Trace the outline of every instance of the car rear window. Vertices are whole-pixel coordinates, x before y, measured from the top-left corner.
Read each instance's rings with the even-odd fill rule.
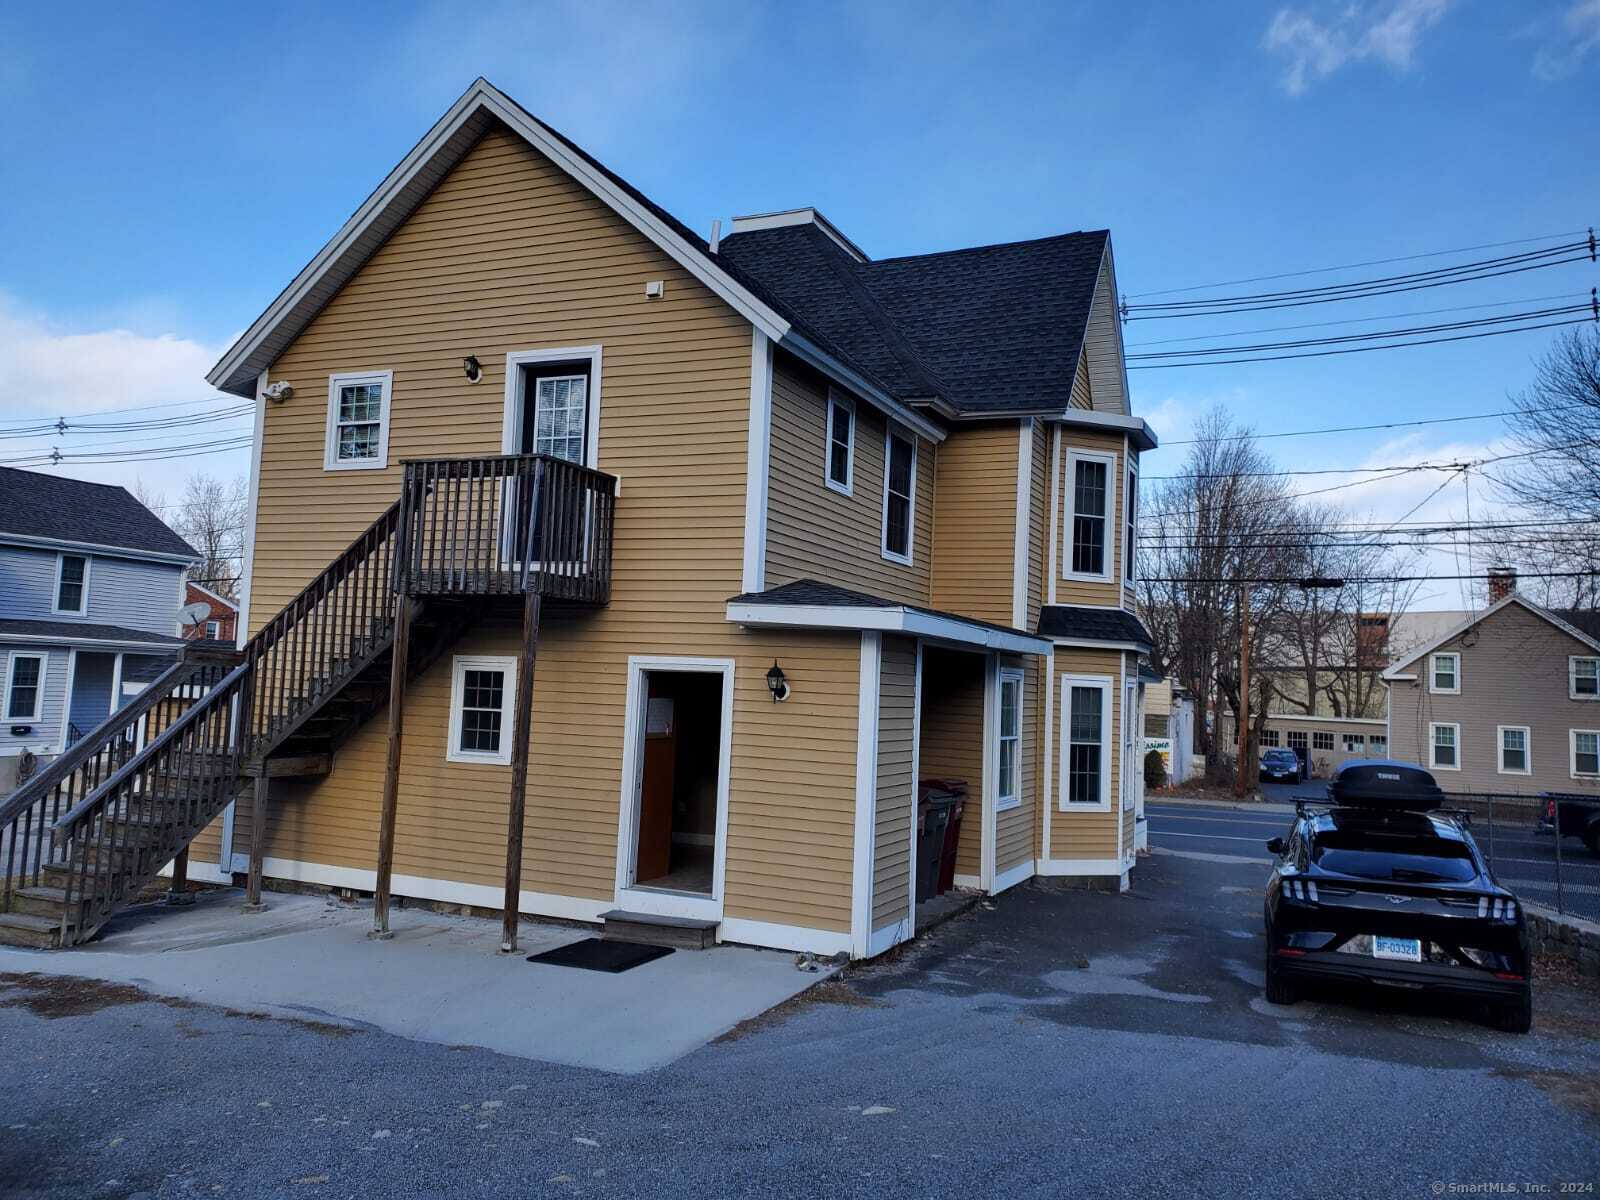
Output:
[[[1410,828],[1389,830],[1379,827],[1334,829],[1318,832],[1312,840],[1311,859],[1321,869],[1357,878],[1403,882],[1467,882],[1476,878],[1477,870],[1466,844],[1456,839],[1439,837]]]

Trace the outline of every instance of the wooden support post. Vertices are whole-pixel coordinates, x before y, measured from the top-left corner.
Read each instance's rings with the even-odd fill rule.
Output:
[[[404,700],[409,652],[409,640],[414,601],[403,593],[398,599],[393,637],[388,722],[388,745],[380,820],[378,855],[374,896],[374,926],[368,937],[386,939],[392,936],[389,927],[389,909],[403,731]]]
[[[246,900],[242,910],[247,913],[257,913],[265,911],[267,907],[261,900],[261,885],[266,837],[266,824],[269,784],[264,762],[262,772],[255,777],[252,808],[250,854],[247,881]]]
[[[525,593],[522,646],[518,664],[512,745],[505,887],[501,952],[508,954],[517,951],[518,911],[521,886],[523,840],[535,666],[541,613],[541,595],[535,583]]]
[[[168,905],[185,905],[194,902],[194,895],[187,890],[187,872],[189,851],[186,845],[175,857],[173,861],[169,888],[165,900]]]

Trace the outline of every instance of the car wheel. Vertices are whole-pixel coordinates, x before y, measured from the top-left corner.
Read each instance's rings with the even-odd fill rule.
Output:
[[[1292,983],[1284,979],[1274,964],[1269,960],[1265,974],[1265,998],[1270,1004],[1287,1006],[1296,1003],[1298,997],[1296,988]]]
[[[1531,1031],[1532,1023],[1532,1002],[1531,985],[1524,988],[1519,998],[1514,1002],[1498,1006],[1493,1010],[1494,1024],[1499,1030],[1510,1033],[1525,1034]]]

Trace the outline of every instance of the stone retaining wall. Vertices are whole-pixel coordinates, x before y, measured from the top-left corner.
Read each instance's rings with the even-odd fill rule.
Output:
[[[1572,962],[1582,975],[1600,979],[1600,924],[1572,916],[1561,916],[1550,910],[1531,905],[1524,905],[1533,951],[1559,956]]]

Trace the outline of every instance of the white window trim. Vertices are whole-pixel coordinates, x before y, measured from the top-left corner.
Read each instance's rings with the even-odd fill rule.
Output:
[[[448,762],[495,765],[510,765],[512,752],[512,725],[514,720],[517,661],[516,656],[457,655],[452,660],[452,680],[446,757]],[[461,716],[463,709],[465,672],[469,670],[503,670],[505,677],[502,693],[501,749],[495,753],[462,750],[459,745]]]
[[[1463,751],[1460,723],[1444,722],[1429,722],[1428,746],[1429,766],[1430,770],[1441,770],[1460,771]],[[1456,761],[1454,765],[1440,764],[1436,759],[1436,748],[1435,731],[1441,728],[1450,728],[1454,730],[1455,736],[1454,746]]]
[[[1023,767],[1023,733],[1024,671],[1014,668],[1002,668],[999,672],[998,697],[996,715],[995,767],[996,775],[996,812],[1007,811],[1021,806],[1021,783]],[[1006,739],[1003,733],[1004,689],[1009,683],[1015,683],[1017,690],[1017,731],[1013,739],[1016,744],[1013,781],[1016,790],[1010,795],[1003,794],[1000,790],[1002,754],[1001,747]]]
[[[205,623],[205,637],[209,640],[214,640],[220,637],[220,628],[221,624],[220,620],[214,619],[208,619]]]
[[[1114,716],[1112,698],[1115,681],[1111,676],[1061,675],[1060,680],[1060,723],[1058,773],[1058,807],[1061,812],[1111,812],[1112,738],[1112,727]],[[1074,802],[1070,800],[1070,765],[1071,691],[1072,687],[1088,687],[1098,689],[1102,695],[1101,762],[1101,799],[1097,802]]]
[[[1597,663],[1597,678],[1600,678],[1600,656],[1590,655],[1574,655],[1568,657],[1569,673],[1569,699],[1581,702],[1591,702],[1600,701],[1600,690],[1595,694],[1579,694],[1576,689],[1577,673],[1577,664],[1581,661],[1593,661]]]
[[[1576,759],[1577,749],[1577,736],[1581,734],[1594,734],[1600,742],[1600,730],[1588,729],[1569,729],[1569,769],[1570,777],[1574,779],[1591,779],[1600,777],[1600,774],[1580,773],[1577,769]]]
[[[1497,774],[1529,776],[1533,773],[1532,764],[1531,728],[1526,726],[1497,725]],[[1506,768],[1504,756],[1505,752],[1504,734],[1509,731],[1518,731],[1524,735],[1524,745],[1525,767],[1521,769]]]
[[[1459,652],[1437,652],[1429,655],[1428,666],[1428,689],[1431,694],[1458,695],[1461,691],[1462,675],[1462,658]],[[1437,687],[1437,677],[1436,662],[1442,658],[1454,659],[1454,686],[1449,688]]]
[[[1126,457],[1126,470],[1124,474],[1124,488],[1122,500],[1123,558],[1123,582],[1125,587],[1133,587],[1137,581],[1134,573],[1137,545],[1137,490],[1138,462],[1130,452]]]
[[[602,396],[602,371],[603,347],[599,344],[519,350],[507,353],[503,405],[502,438],[502,454],[520,454],[523,406],[522,367],[541,363],[585,360],[589,362],[588,407],[585,446],[585,465],[592,469],[597,468]]]
[[[827,488],[842,495],[853,496],[854,460],[858,429],[856,404],[851,396],[837,389],[830,387],[826,406],[824,454],[824,481]],[[847,411],[850,416],[850,434],[848,442],[846,465],[846,480],[842,483],[832,478],[832,456],[834,444],[834,413],[836,408]],[[886,459],[886,487],[887,483],[887,463]]]
[[[49,659],[48,652],[38,651],[12,650],[8,656],[3,695],[4,706],[3,711],[5,724],[42,724]],[[20,659],[33,659],[39,662],[39,673],[36,691],[34,711],[27,715],[12,715],[10,710],[16,663]]]
[[[392,370],[373,371],[345,372],[329,375],[328,406],[325,435],[325,471],[367,470],[387,469],[392,395]],[[378,455],[375,459],[352,460],[338,460],[338,404],[340,387],[379,383],[382,388],[379,420]]]
[[[92,556],[78,553],[60,552],[57,557],[51,604],[52,615],[81,616],[87,615],[89,608],[89,591],[92,566]],[[81,606],[76,609],[63,609],[59,605],[65,557],[83,558],[84,564],[84,571],[81,594]]]
[[[1063,539],[1061,559],[1063,579],[1085,582],[1110,583],[1116,580],[1117,543],[1111,539],[1111,531],[1116,529],[1119,541],[1123,531],[1121,523],[1117,518],[1116,487],[1118,470],[1116,454],[1095,451],[1068,449],[1063,477]],[[1072,569],[1073,534],[1075,523],[1075,486],[1076,464],[1080,461],[1096,461],[1106,465],[1106,479],[1108,492],[1104,517],[1106,532],[1103,572],[1099,574],[1077,572]]]
[[[917,435],[909,430],[897,427],[893,421],[886,424],[884,443],[884,480],[881,521],[880,548],[881,558],[907,567],[913,564],[915,544],[916,494],[920,449]],[[907,525],[907,551],[903,556],[889,550],[887,543],[889,490],[892,439],[897,436],[908,441],[911,447],[910,480]]]

